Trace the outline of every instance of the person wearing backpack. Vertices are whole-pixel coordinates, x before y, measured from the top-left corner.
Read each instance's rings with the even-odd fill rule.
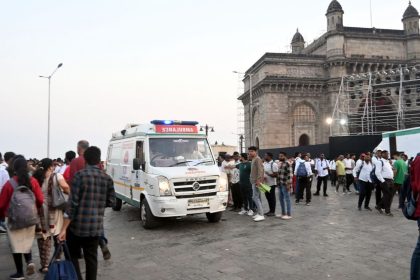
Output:
[[[306,205],[310,207],[311,197],[311,186],[309,178],[311,177],[313,173],[312,174],[311,164],[310,164],[308,155],[304,154],[303,153],[300,159],[301,160],[296,161],[296,167],[294,173],[297,177],[297,179],[299,183],[299,193],[296,199],[296,204],[299,204],[301,198],[302,200],[304,195],[305,189],[306,191]]]
[[[369,204],[373,188],[372,180],[371,178],[371,174],[373,167],[371,160],[370,155],[366,154],[362,154],[363,156],[363,160],[358,160],[355,167],[353,171],[353,175],[355,180],[358,184],[360,191],[358,202],[358,209],[360,212],[364,200],[364,209],[369,211],[373,211],[369,206]]]
[[[375,152],[374,156],[372,158],[373,171],[372,176],[372,181],[374,185],[375,190],[375,194],[376,208],[380,203],[380,202],[382,199],[382,194],[381,185],[375,174],[376,168],[382,168],[382,164],[381,157],[382,150],[378,149],[377,150],[373,152]]]
[[[420,279],[420,199],[418,199],[420,192],[420,153],[418,153],[415,159],[411,162],[409,174],[410,178],[410,184],[413,197],[416,201],[416,208],[414,214],[414,218],[417,219],[417,223],[419,234],[419,236],[417,240],[417,244],[412,255],[411,263],[410,280],[416,280]]]
[[[7,223],[8,229],[8,236],[16,269],[16,274],[10,275],[10,279],[24,279],[23,264],[22,255],[24,255],[27,264],[27,275],[35,273],[35,267],[32,261],[31,250],[35,236],[35,229],[36,225],[39,221],[38,217],[37,208],[41,207],[43,203],[43,195],[40,187],[35,178],[29,177],[28,172],[27,160],[22,156],[17,156],[13,163],[14,176],[5,184],[0,195],[0,218],[8,217]]]
[[[54,239],[54,246],[57,247],[57,236],[61,231],[63,224],[64,217],[63,216],[64,212],[60,209],[55,209],[52,205],[53,196],[52,194],[53,188],[60,188],[63,193],[69,194],[70,188],[62,175],[58,173],[54,173],[54,165],[52,160],[48,158],[44,158],[39,163],[33,177],[36,178],[42,189],[44,200],[43,206],[39,210],[41,221],[41,227],[39,232],[37,232],[37,240],[41,265],[40,272],[47,273],[50,260],[51,242],[51,235]]]

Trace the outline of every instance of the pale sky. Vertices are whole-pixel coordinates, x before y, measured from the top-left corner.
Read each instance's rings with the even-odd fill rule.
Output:
[[[102,149],[105,158],[107,144],[113,132],[120,130],[128,123],[147,123],[154,119],[171,119],[194,120],[214,126],[216,132],[211,134],[210,140],[237,145],[237,102],[238,77],[232,71],[245,71],[266,52],[287,52],[297,26],[308,44],[327,30],[325,14],[330,0],[164,0],[130,0],[120,1],[100,0],[46,1],[40,0],[10,1],[3,0],[0,10],[0,92],[1,108],[0,149],[2,153],[11,150],[29,157],[46,157],[47,121],[47,80],[38,78],[38,75],[49,75],[59,62],[64,64],[52,79],[51,121],[51,157],[63,157],[66,151],[75,149],[78,140],[85,139]],[[402,29],[401,17],[409,2],[404,0],[372,0],[373,25],[378,28]],[[340,0],[344,10],[344,26],[370,27],[369,0]],[[414,0],[413,5],[420,9],[420,0]]]

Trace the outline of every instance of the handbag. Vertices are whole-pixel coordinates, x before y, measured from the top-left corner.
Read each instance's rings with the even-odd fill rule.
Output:
[[[51,184],[51,207],[55,209],[64,210],[66,209],[67,205],[67,200],[61,188],[58,184],[57,175],[58,174],[54,174],[54,175],[49,183]],[[53,184],[54,178],[57,183],[57,184]]]
[[[66,242],[60,242],[56,248],[51,260],[48,268],[48,272],[45,276],[44,280],[78,280],[77,274],[73,264],[70,259],[70,254]],[[65,260],[57,260],[57,258],[62,251],[64,251]]]

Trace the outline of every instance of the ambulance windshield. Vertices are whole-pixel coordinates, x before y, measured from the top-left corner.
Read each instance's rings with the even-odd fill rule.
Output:
[[[151,138],[149,141],[150,156],[149,157],[151,166],[158,167],[192,166],[205,165],[211,165],[215,164],[207,139],[181,138]]]

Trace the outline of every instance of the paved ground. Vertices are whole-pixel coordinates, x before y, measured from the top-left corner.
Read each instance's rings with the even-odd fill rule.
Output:
[[[180,279],[184,280],[225,279],[235,280],[246,279],[258,280],[269,279],[409,279],[409,265],[412,251],[417,241],[417,234],[416,224],[405,219],[398,211],[394,210],[395,217],[391,218],[379,215],[375,212],[357,211],[356,206],[357,195],[339,195],[330,192],[330,198],[316,197],[311,206],[293,205],[293,220],[283,221],[277,218],[270,218],[260,223],[255,223],[248,217],[240,216],[232,212],[226,212],[222,222],[210,225],[202,215],[171,221],[156,230],[148,231],[142,228],[139,221],[139,210],[124,205],[121,212],[107,211],[106,216],[106,229],[113,258],[109,261],[100,260],[99,279]],[[0,278],[5,279],[14,269],[8,250],[6,236],[0,236]],[[38,262],[37,250],[34,246],[34,258]],[[27,279],[43,279],[39,275]]]

